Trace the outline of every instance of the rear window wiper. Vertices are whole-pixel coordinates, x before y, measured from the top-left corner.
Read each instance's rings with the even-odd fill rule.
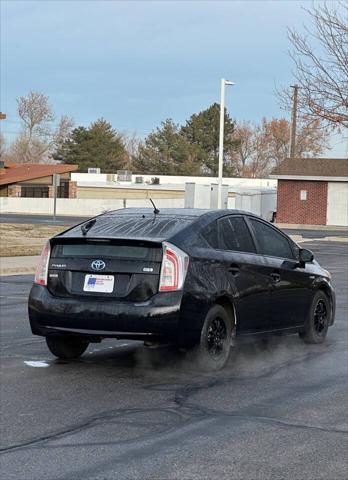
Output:
[[[93,227],[96,222],[96,219],[93,219],[89,221],[81,226],[81,230],[83,235],[86,235],[89,230]]]

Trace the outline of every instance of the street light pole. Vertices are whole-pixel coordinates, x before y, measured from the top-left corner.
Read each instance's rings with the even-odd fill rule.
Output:
[[[221,85],[220,108],[220,115],[219,138],[219,145],[218,168],[218,208],[220,209],[222,205],[221,197],[222,195],[222,187],[223,165],[223,159],[224,137],[224,120],[225,98],[225,85],[234,85],[234,83],[225,79],[221,79]]]

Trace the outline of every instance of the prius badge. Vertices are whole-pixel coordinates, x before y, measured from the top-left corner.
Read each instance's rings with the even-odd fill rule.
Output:
[[[100,260],[94,260],[91,264],[91,268],[94,270],[99,271],[104,269],[106,265],[104,261]]]

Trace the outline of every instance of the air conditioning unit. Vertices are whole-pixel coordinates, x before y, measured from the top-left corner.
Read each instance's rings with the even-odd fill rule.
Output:
[[[155,177],[151,178],[151,184],[154,185],[159,185],[160,183],[160,178],[158,177]]]
[[[143,182],[143,177],[141,176],[136,176],[135,179],[135,183],[138,184],[142,184]]]
[[[131,171],[123,170],[118,170],[117,173],[117,181],[122,182],[131,182],[132,180],[132,173]]]
[[[100,168],[88,168],[88,173],[91,174],[100,174],[101,170]]]

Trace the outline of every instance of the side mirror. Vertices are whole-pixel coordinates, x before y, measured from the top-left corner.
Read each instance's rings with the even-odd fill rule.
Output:
[[[305,266],[305,264],[313,261],[314,257],[313,253],[310,250],[306,249],[300,249],[299,252],[299,262],[301,266]]]

